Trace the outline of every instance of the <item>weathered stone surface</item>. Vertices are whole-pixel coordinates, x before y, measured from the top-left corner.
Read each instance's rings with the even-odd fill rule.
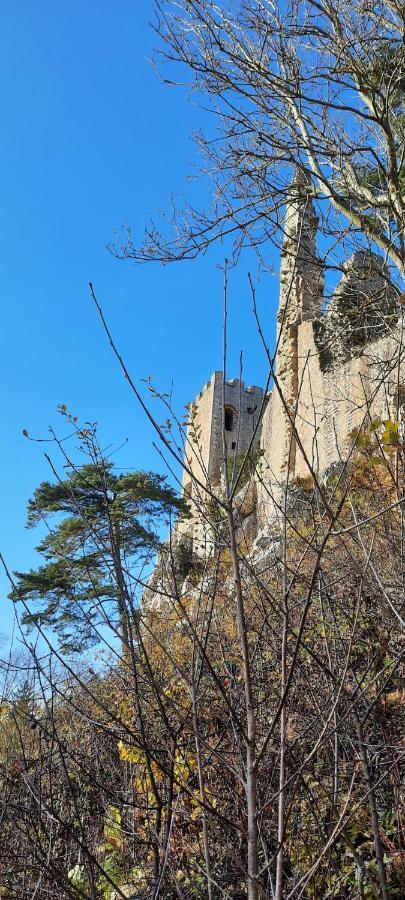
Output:
[[[245,386],[243,382],[235,379],[223,382],[223,374],[216,370],[190,407],[185,456],[188,470],[183,473],[183,493],[190,498],[193,517],[191,521],[184,521],[179,529],[182,533],[191,535],[194,554],[202,556],[208,555],[213,540],[212,533],[204,518],[203,511],[207,511],[206,519],[212,515],[211,502],[205,486],[216,492],[223,490],[225,477],[224,438],[226,445],[227,469],[230,479],[251,445],[253,451],[258,447],[260,439],[260,415],[264,401],[262,388]]]
[[[405,398],[405,349],[401,300],[397,288],[390,282],[388,269],[382,257],[369,251],[359,251],[343,265],[344,273],[326,313],[322,312],[323,299],[319,292],[322,288],[321,265],[316,259],[315,239],[316,219],[311,213],[310,193],[304,182],[298,179],[288,205],[280,277],[280,300],[278,317],[279,339],[276,362],[276,382],[263,417],[261,435],[263,466],[258,489],[258,524],[262,529],[282,506],[286,482],[309,477],[311,468],[320,477],[333,464],[345,459],[351,447],[350,433],[361,426],[372,416],[397,419],[400,415],[400,398]],[[294,235],[304,235],[301,247]],[[295,263],[291,250],[295,240]]]
[[[374,342],[394,328],[398,320],[399,293],[389,279],[389,270],[382,257],[369,251],[357,251],[343,266],[344,274],[329,305],[325,316],[321,317],[315,327],[315,338],[322,371],[335,367],[338,363],[346,361],[350,356],[360,355],[367,344]]]
[[[256,510],[257,502],[257,484],[253,476],[234,498],[234,506],[238,513],[241,519],[244,519],[252,514]]]
[[[217,497],[224,485],[223,421],[229,475],[250,446],[261,451],[258,474],[239,491],[234,501],[239,540],[244,547],[249,547],[262,566],[273,565],[277,552],[275,535],[282,527],[286,494],[292,495],[297,505],[306,503],[305,492],[297,492],[297,484],[315,477],[321,480],[331,466],[341,464],[353,447],[352,430],[362,427],[372,417],[405,419],[405,351],[403,314],[399,292],[390,281],[388,268],[380,255],[364,250],[356,252],[343,266],[343,276],[325,314],[323,310],[323,266],[316,249],[317,218],[314,209],[311,184],[301,173],[292,182],[286,213],[280,272],[280,295],[277,325],[276,377],[272,392],[266,398],[259,387],[248,388],[238,380],[223,381],[222,372],[215,372],[191,406],[185,457],[189,472],[184,472],[183,485],[185,495],[190,497],[193,517],[180,523],[177,530],[179,540],[188,540],[190,555],[206,558],[215,547],[215,537],[210,523],[218,511],[212,508],[205,488],[211,488]]]
[[[251,514],[244,518],[236,533],[237,542],[240,546],[242,553],[248,552],[255,540],[257,533],[257,518],[256,511],[251,513]]]

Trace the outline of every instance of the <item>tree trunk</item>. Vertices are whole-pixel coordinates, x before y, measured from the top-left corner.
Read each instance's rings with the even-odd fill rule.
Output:
[[[356,713],[356,727],[358,736],[360,756],[362,764],[364,777],[367,786],[368,794],[368,799],[370,811],[374,843],[375,854],[377,862],[382,900],[389,900],[389,895],[384,861],[379,829],[379,821],[374,788],[368,760],[368,756],[364,741],[362,725],[360,719]]]
[[[256,763],[256,728],[253,691],[245,618],[244,602],[232,507],[228,505],[228,520],[236,599],[236,613],[238,633],[242,657],[246,711],[247,732],[246,751],[246,794],[247,818],[248,870],[248,900],[258,900],[258,839],[257,816],[257,786]]]

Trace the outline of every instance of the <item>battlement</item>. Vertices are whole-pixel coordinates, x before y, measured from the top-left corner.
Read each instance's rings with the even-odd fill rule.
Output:
[[[263,395],[263,389],[254,385],[245,386],[244,381],[237,379],[227,379],[225,382],[225,389],[230,388],[232,389],[237,388],[242,391],[251,394],[256,394]],[[188,404],[189,407],[196,404],[200,400],[201,400],[204,394],[211,389],[213,385],[219,380],[223,383],[223,372],[218,370],[213,372],[209,379],[198,394],[195,400]]]

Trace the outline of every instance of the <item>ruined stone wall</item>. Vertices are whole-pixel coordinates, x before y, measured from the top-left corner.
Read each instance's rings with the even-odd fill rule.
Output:
[[[398,395],[405,397],[404,344],[402,337],[401,299],[382,257],[368,250],[357,251],[343,266],[343,275],[325,314],[322,309],[323,297],[323,274],[321,262],[316,258],[316,220],[306,181],[299,176],[292,183],[285,221],[285,234],[281,258],[275,384],[263,419],[261,443],[263,454],[262,469],[257,487],[259,523],[262,527],[275,516],[282,503],[287,481],[308,476],[311,468],[321,476],[334,463],[346,458],[350,443],[350,432],[364,424],[367,417],[398,418]]]
[[[214,372],[194,401],[189,404],[189,411],[185,450],[185,462],[191,473],[184,468],[182,482],[184,496],[190,499],[190,506],[191,518],[178,523],[175,536],[181,541],[189,540],[192,546],[194,535],[197,530],[201,531],[201,518],[199,511],[207,500],[203,489],[209,480],[212,421],[212,416],[220,372]]]
[[[297,429],[303,446],[302,450],[297,448],[294,475],[304,477],[308,474],[308,461],[321,475],[333,464],[345,459],[352,444],[350,433],[355,429],[367,424],[373,417],[397,419],[400,414],[399,404],[402,400],[405,381],[405,351],[400,324],[392,329],[389,334],[367,344],[360,355],[353,355],[344,361],[337,359],[335,363],[323,369],[312,322],[306,323],[300,327],[299,342],[299,393],[297,419]]]
[[[326,368],[322,368],[314,322],[307,321],[298,326],[298,379],[295,425],[300,439],[296,442],[293,461],[289,452],[288,442],[291,438],[279,394],[274,387],[262,424],[262,441],[263,455],[261,475],[257,488],[259,522],[262,527],[277,515],[277,508],[281,504],[288,473],[289,480],[308,477],[311,466],[320,477],[334,464],[346,459],[354,441],[349,436],[354,429],[361,427],[374,418],[403,420],[405,413],[405,343],[402,325],[398,324],[390,333],[368,344],[361,354],[351,356],[345,360],[338,359]]]
[[[263,525],[268,515],[281,500],[287,473],[294,472],[295,467],[296,445],[293,434],[292,421],[295,414],[298,393],[299,371],[299,333],[304,323],[321,317],[323,300],[323,266],[317,256],[316,241],[317,218],[311,197],[311,187],[305,176],[298,172],[294,178],[290,189],[284,226],[284,237],[281,255],[279,308],[277,316],[276,381],[262,424],[261,445],[263,456],[258,489],[258,520]]]
[[[205,486],[209,477],[209,471],[211,455],[211,442],[212,416],[218,385],[219,372],[214,372],[194,401],[189,404],[189,422],[187,430],[185,454],[185,460],[193,475],[197,479]],[[183,487],[185,494],[198,490],[189,473],[183,472]]]

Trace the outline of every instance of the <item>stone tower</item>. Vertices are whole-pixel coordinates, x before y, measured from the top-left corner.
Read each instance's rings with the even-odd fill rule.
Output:
[[[262,409],[263,393],[261,388],[253,386],[246,387],[243,382],[236,379],[223,381],[223,372],[215,371],[195,400],[189,407],[189,422],[187,430],[185,453],[185,461],[190,471],[183,471],[183,494],[190,498],[193,518],[181,524],[180,528],[184,536],[191,535],[193,543],[193,552],[204,556],[207,550],[206,544],[211,538],[207,535],[201,511],[209,498],[203,488],[210,486],[216,493],[223,486],[225,465],[223,441],[225,438],[228,471],[232,470],[234,461],[243,458],[254,435],[254,449],[258,446],[260,439],[260,430],[257,426]]]

